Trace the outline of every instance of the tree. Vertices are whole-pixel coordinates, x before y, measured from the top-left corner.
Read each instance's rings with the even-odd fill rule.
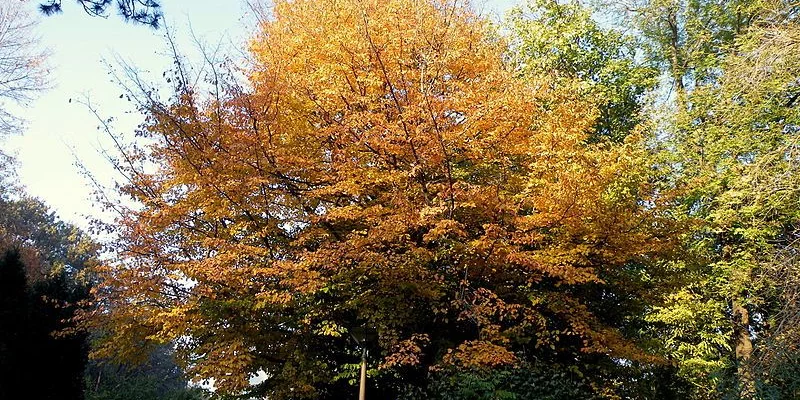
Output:
[[[588,400],[601,398],[591,387],[589,380],[570,370],[551,366],[540,366],[522,365],[515,368],[502,368],[470,371],[460,370],[439,371],[431,381],[426,391],[408,393],[404,399],[417,399],[422,398],[442,400],[460,400],[464,399],[477,400],[501,399],[508,400],[564,400],[580,398]]]
[[[28,318],[26,314],[27,296],[25,271],[18,252],[12,251],[3,252],[3,257],[0,261],[0,321],[3,327],[0,331],[0,395],[4,398],[12,398],[19,394],[24,392],[24,387],[19,386],[23,383],[20,375],[21,369],[17,367],[23,364],[24,357],[17,349],[22,348],[25,338],[25,326]]]
[[[648,269],[649,261],[671,248],[673,227],[663,215],[648,181],[652,170],[637,161],[642,149],[632,141],[616,146],[586,141],[595,124],[596,110],[571,89],[550,86],[533,76],[521,81],[503,60],[508,47],[483,19],[461,3],[404,0],[346,1],[278,1],[251,48],[254,60],[246,87],[238,86],[212,64],[208,99],[181,66],[168,78],[177,88],[174,97],[163,101],[137,80],[133,93],[148,117],[138,134],[151,142],[147,148],[132,147],[120,157],[119,169],[127,179],[121,190],[139,204],[126,208],[119,203],[118,262],[106,266],[95,323],[110,328],[99,354],[136,358],[143,343],[176,341],[184,364],[196,378],[213,378],[221,393],[249,391],[272,398],[338,398],[353,391],[347,381],[354,377],[362,343],[370,353],[370,396],[390,397],[413,386],[424,386],[427,373],[445,368],[480,370],[507,368],[538,360],[584,372],[587,366],[652,365],[660,360],[640,347],[627,311],[656,297],[662,271]],[[613,382],[599,372],[590,386],[598,392],[614,391]],[[261,370],[268,378],[256,388],[249,388],[248,378]],[[627,306],[609,310],[611,303]]]
[[[0,303],[0,314],[3,319],[0,323],[0,357],[4,362],[0,385],[0,391],[4,398],[71,399],[83,399],[84,373],[88,352],[87,333],[77,327],[76,311],[88,306],[90,278],[86,270],[96,262],[98,248],[86,235],[75,227],[58,219],[47,207],[37,200],[2,191],[0,195],[0,252],[4,254],[2,283],[4,296]]]
[[[768,384],[774,365],[764,361],[778,354],[784,360],[795,358],[796,336],[783,328],[792,325],[797,304],[788,283],[797,272],[793,256],[798,219],[795,147],[795,133],[800,125],[800,116],[794,103],[797,97],[796,83],[800,73],[796,66],[798,27],[794,19],[796,12],[793,5],[777,2],[761,12],[748,32],[738,37],[735,48],[722,64],[724,75],[718,87],[707,89],[696,94],[697,111],[692,130],[707,145],[702,155],[706,164],[716,166],[715,173],[699,167],[701,177],[717,176],[698,188],[716,199],[704,207],[705,216],[716,233],[715,238],[720,247],[711,258],[727,279],[725,290],[731,309],[735,339],[732,344],[739,388],[746,395],[753,395],[760,381]],[[795,390],[785,394],[790,397],[797,395]]]
[[[695,228],[686,237],[686,256],[675,266],[688,279],[651,318],[654,323],[664,323],[665,350],[678,362],[682,374],[696,385],[696,398],[760,398],[772,391],[787,397],[796,396],[796,383],[775,378],[794,356],[791,334],[780,334],[797,305],[785,281],[795,274],[792,257],[797,217],[794,149],[797,114],[793,101],[798,70],[791,64],[796,57],[794,8],[786,2],[717,2],[651,2],[639,10],[648,10],[650,17],[639,20],[661,45],[660,56],[678,89],[677,111],[667,119],[661,134],[666,137],[663,163],[673,168],[670,175],[680,214],[693,221]],[[785,360],[766,368],[760,355],[778,354]],[[786,341],[775,352],[775,337]]]
[[[0,262],[0,274],[4,296],[0,300],[0,358],[0,393],[5,398],[70,399],[83,400],[83,374],[87,354],[85,334],[68,330],[75,325],[73,319],[77,301],[88,298],[87,291],[72,285],[65,278],[65,274],[54,274],[50,277],[29,283],[19,251],[13,250],[4,251],[3,258]]]
[[[165,345],[156,349],[149,354],[149,359],[143,365],[119,365],[107,360],[94,360],[89,363],[86,376],[86,400],[200,400],[206,398],[205,391],[199,388],[189,388],[183,372],[175,363],[171,349]]]
[[[645,104],[644,95],[656,87],[658,70],[645,56],[641,45],[633,37],[612,29],[604,28],[592,19],[592,10],[574,1],[561,4],[553,0],[536,0],[513,9],[509,16],[512,31],[515,60],[522,74],[535,76],[550,75],[553,85],[578,85],[578,90],[588,101],[597,103],[599,113],[591,138],[595,140],[608,139],[619,142],[632,133],[646,119],[642,109]]]
[[[39,200],[15,193],[5,193],[0,190],[0,247],[6,249],[16,247],[20,248],[25,262],[29,269],[28,274],[30,279],[34,281],[47,277],[49,274],[61,271],[68,275],[67,279],[78,282],[85,279],[80,276],[96,263],[98,245],[84,232],[75,226],[59,219],[55,213]]]
[[[82,399],[97,400],[150,399],[155,400],[202,399],[203,390],[189,389],[181,370],[175,365],[167,348],[160,348],[151,353],[144,353],[150,360],[149,364],[135,368],[117,365],[106,360],[87,360],[91,336],[101,335],[102,331],[86,331],[78,328],[76,322],[81,310],[88,310],[89,291],[94,280],[91,270],[97,263],[98,245],[78,228],[57,218],[54,212],[38,200],[27,197],[18,198],[19,193],[5,193],[0,199],[0,248],[5,254],[6,260],[0,267],[0,283],[3,296],[0,300],[0,379],[0,397],[7,398],[29,397],[40,399]]]
[[[685,107],[687,91],[697,86],[713,83],[718,74],[717,66],[726,53],[728,47],[736,36],[747,29],[753,18],[757,16],[760,1],[749,0],[719,1],[661,0],[599,0],[598,3],[620,12],[615,19],[622,18],[626,27],[636,29],[641,37],[648,41],[649,58],[659,63],[672,81],[672,89],[679,107]]]
[[[90,15],[104,18],[108,16],[109,10],[114,5],[121,16],[127,21],[148,25],[154,28],[158,27],[162,18],[160,4],[154,0],[121,0],[117,1],[109,0],[78,0],[78,4],[80,4],[85,12]],[[62,0],[49,0],[46,2],[40,3],[39,8],[42,13],[46,15],[50,15],[57,14],[62,12]]]
[[[8,102],[20,104],[31,100],[32,96],[46,87],[46,79],[47,71],[45,65],[46,54],[39,46],[38,40],[34,32],[35,24],[31,16],[26,13],[21,2],[6,1],[0,4],[0,138],[18,129],[18,121],[8,109]],[[4,170],[10,166],[0,164]]]

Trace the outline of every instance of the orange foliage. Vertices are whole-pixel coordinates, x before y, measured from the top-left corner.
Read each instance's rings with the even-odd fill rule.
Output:
[[[122,189],[143,205],[127,211],[121,221],[120,261],[105,274],[108,291],[100,290],[109,336],[101,352],[128,348],[137,340],[177,341],[194,373],[203,378],[214,378],[221,391],[236,392],[247,387],[247,376],[261,369],[292,388],[307,390],[337,368],[332,356],[317,356],[313,349],[338,347],[342,359],[358,356],[346,339],[356,326],[376,332],[369,344],[386,370],[398,366],[429,367],[443,363],[492,366],[516,363],[522,346],[557,351],[571,348],[636,357],[630,343],[592,314],[575,288],[602,287],[625,265],[662,251],[668,243],[658,238],[663,225],[647,202],[647,167],[637,163],[639,148],[586,143],[586,132],[592,128],[595,109],[566,90],[556,91],[534,80],[522,82],[504,62],[505,43],[486,21],[459,2],[432,0],[275,0],[274,13],[250,45],[254,62],[247,91],[219,83],[220,94],[206,101],[183,82],[175,99],[167,104],[146,98],[147,121],[141,133],[155,141],[148,151],[132,155],[160,167],[154,174],[130,167],[131,182]]]

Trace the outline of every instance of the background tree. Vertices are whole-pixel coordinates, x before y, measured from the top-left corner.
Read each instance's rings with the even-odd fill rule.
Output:
[[[89,296],[90,277],[87,273],[88,268],[95,264],[98,248],[85,234],[75,227],[58,219],[51,210],[37,200],[3,189],[0,193],[0,249],[6,258],[3,267],[14,279],[3,278],[4,291],[3,312],[4,320],[0,322],[0,330],[8,341],[0,345],[2,359],[9,360],[7,374],[2,374],[0,386],[7,388],[10,398],[25,397],[48,399],[83,399],[83,376],[88,354],[87,334],[78,328],[75,319],[77,310],[86,306]]]
[[[72,399],[108,400],[137,399],[168,400],[204,398],[204,390],[187,388],[187,380],[171,358],[168,348],[158,348],[153,353],[143,352],[150,362],[136,368],[117,365],[106,360],[87,360],[90,342],[89,335],[101,335],[102,331],[84,331],[75,324],[78,311],[88,309],[89,291],[95,281],[90,269],[97,264],[98,245],[78,228],[57,218],[54,212],[39,201],[13,192],[0,197],[0,246],[5,258],[0,268],[0,280],[3,296],[0,300],[0,394],[3,398]]]
[[[24,354],[19,351],[24,345],[28,315],[27,316],[29,298],[26,290],[27,282],[24,266],[17,251],[4,251],[0,260],[0,321],[3,327],[0,331],[0,381],[0,395],[4,398],[12,398],[26,391],[24,376],[19,375],[24,370],[18,367],[25,364]]]
[[[31,268],[23,264],[19,250],[4,251],[4,258],[0,265],[4,294],[0,306],[1,325],[0,334],[0,357],[3,361],[0,383],[0,392],[7,398],[29,397],[43,399],[83,399],[83,376],[88,352],[85,334],[74,329],[74,315],[80,301],[88,298],[87,286],[80,286],[69,280],[64,272],[53,272],[44,278],[28,282],[25,271]]]
[[[604,28],[592,18],[592,9],[575,1],[560,3],[553,0],[536,0],[515,8],[510,12],[508,21],[511,26],[515,61],[522,75],[540,76],[549,75],[554,85],[577,85],[577,90],[590,102],[596,103],[599,112],[591,138],[595,140],[608,139],[619,142],[632,133],[646,118],[642,110],[646,103],[645,95],[656,87],[658,71],[654,64],[650,63],[640,42],[632,36],[610,28]]]
[[[198,400],[207,398],[207,393],[199,388],[188,388],[187,380],[181,368],[175,363],[172,352],[169,346],[162,346],[150,352],[148,360],[141,365],[122,365],[106,360],[93,360],[89,363],[86,374],[86,400]]]
[[[75,226],[59,219],[54,212],[39,200],[12,191],[12,193],[3,193],[0,199],[0,241],[5,248],[22,247],[35,253],[35,259],[29,260],[30,267],[37,266],[35,270],[29,271],[30,278],[34,280],[46,276],[54,270],[62,270],[79,280],[78,275],[96,262],[98,246],[87,234]]]
[[[796,107],[798,70],[796,66],[797,41],[796,9],[787,3],[775,2],[762,9],[747,33],[738,37],[734,49],[721,65],[723,73],[719,86],[694,93],[695,112],[687,115],[687,128],[693,135],[690,146],[704,141],[705,150],[699,155],[700,163],[694,176],[697,190],[715,200],[702,203],[701,211],[712,229],[715,246],[711,258],[725,279],[723,288],[732,314],[734,339],[732,345],[740,389],[752,396],[760,379],[753,374],[763,373],[764,382],[769,382],[769,369],[753,368],[756,355],[782,354],[787,359],[794,357],[793,344],[785,342],[777,349],[771,339],[783,336],[796,302],[785,282],[798,273],[788,255],[793,252],[798,214],[795,147],[799,115]],[[782,394],[791,397],[797,395],[795,382],[794,391]]]
[[[780,265],[788,269],[787,259],[775,260],[775,254],[789,254],[782,249],[790,243],[796,214],[792,178],[795,161],[791,153],[796,117],[791,99],[796,75],[790,56],[794,9],[786,2],[664,2],[652,1],[627,5],[643,35],[654,43],[652,57],[662,62],[663,70],[674,82],[676,110],[659,120],[658,128],[664,149],[660,163],[672,169],[665,177],[676,202],[676,215],[692,220],[695,227],[686,237],[684,255],[675,265],[676,272],[688,280],[651,316],[655,329],[664,329],[665,351],[680,364],[681,373],[695,385],[694,395],[698,398],[763,398],[768,373],[759,378],[753,367],[755,355],[766,343],[786,307],[793,307],[793,299],[776,295],[786,287],[775,278],[761,279]],[[794,387],[784,378],[778,391]],[[781,49],[772,37],[782,37]],[[794,274],[783,271],[783,279]],[[794,397],[789,391],[780,396]]]
[[[0,6],[0,137],[15,132],[18,128],[18,121],[13,115],[9,107],[9,103],[23,104],[31,99],[33,95],[46,87],[46,76],[47,70],[45,65],[46,53],[40,48],[35,31],[35,20],[25,11],[23,2],[13,1],[4,1]],[[7,169],[9,165],[0,164],[0,168]]]
[[[621,21],[624,27],[636,29],[639,36],[648,42],[649,57],[660,65],[671,80],[672,91],[679,107],[684,107],[687,90],[714,82],[718,72],[717,67],[736,35],[746,30],[758,11],[758,6],[761,2],[757,0],[712,1],[676,0],[599,0],[599,4],[606,9],[614,10],[616,14],[605,14],[611,16],[611,20]]]

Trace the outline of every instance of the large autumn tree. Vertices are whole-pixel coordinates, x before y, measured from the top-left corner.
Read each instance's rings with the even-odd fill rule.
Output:
[[[252,65],[246,69],[247,84],[235,85],[230,75],[211,64],[210,91],[189,76],[179,61],[172,77],[176,94],[166,100],[137,80],[132,91],[148,118],[141,128],[142,146],[128,148],[116,164],[127,180],[121,188],[137,205],[118,204],[118,260],[104,268],[104,285],[97,290],[100,309],[94,321],[107,329],[99,354],[136,358],[144,346],[175,341],[184,364],[198,378],[213,378],[220,392],[239,393],[251,389],[270,398],[337,398],[354,390],[347,382],[355,376],[362,345],[370,352],[370,396],[386,397],[421,389],[427,375],[444,371],[481,371],[544,363],[579,378],[590,368],[605,365],[608,369],[661,362],[650,353],[632,312],[657,299],[663,271],[644,267],[671,247],[670,230],[649,181],[652,170],[638,160],[642,151],[633,140],[617,145],[587,140],[596,125],[597,108],[565,84],[554,87],[535,75],[522,80],[506,61],[508,46],[487,21],[460,2],[398,0],[278,1],[251,44]],[[612,394],[619,379],[606,379],[599,368],[582,385],[594,394]],[[268,378],[255,389],[249,387],[248,378],[262,370]]]

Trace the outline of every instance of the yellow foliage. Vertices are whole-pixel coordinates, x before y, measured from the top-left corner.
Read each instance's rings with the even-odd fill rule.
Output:
[[[572,286],[605,285],[624,264],[662,251],[669,243],[659,241],[658,214],[643,205],[647,199],[647,167],[636,163],[638,149],[632,144],[613,147],[585,142],[596,111],[569,91],[555,91],[536,79],[520,81],[503,61],[506,44],[466,3],[435,0],[279,0],[249,48],[256,62],[249,75],[252,92],[238,91],[205,102],[189,87],[171,104],[150,103],[143,134],[156,140],[145,159],[160,166],[157,174],[136,173],[124,191],[142,203],[142,209],[128,210],[121,222],[121,261],[106,274],[109,332],[108,349],[143,336],[158,341],[179,340],[191,371],[201,378],[214,378],[221,390],[234,393],[247,387],[247,375],[260,369],[305,390],[332,370],[326,359],[316,359],[309,348],[334,343],[345,352],[348,330],[364,325],[378,335],[370,344],[377,349],[384,370],[400,366],[428,367],[421,356],[437,333],[417,330],[440,326],[441,332],[471,326],[472,337],[451,345],[449,356],[433,362],[469,366],[496,366],[517,363],[520,346],[527,343],[561,352],[564,337],[581,337],[581,350],[643,358],[628,341],[593,316]]]

